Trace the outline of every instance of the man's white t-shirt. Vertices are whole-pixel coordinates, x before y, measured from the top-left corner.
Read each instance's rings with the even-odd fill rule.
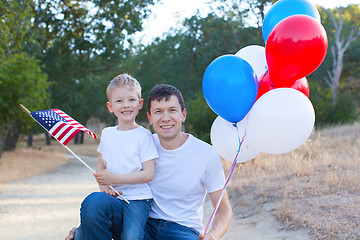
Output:
[[[142,163],[159,157],[155,146],[153,137],[150,131],[140,126],[131,130],[125,131],[119,131],[116,126],[103,129],[99,146],[97,151],[102,154],[102,157],[107,170],[116,174],[128,174],[137,172],[142,170]],[[141,184],[114,184],[113,187],[117,190],[123,192],[123,197],[129,200],[139,200],[152,198],[152,193],[148,183],[143,183]]]
[[[155,176],[150,184],[153,194],[153,201],[150,214],[151,218],[168,220],[194,229],[202,233],[204,228],[202,224],[203,212],[203,204],[205,197],[206,191],[213,192],[223,188],[225,181],[224,173],[220,158],[212,146],[190,135],[184,144],[177,149],[169,150],[164,149],[160,144],[158,135],[154,134],[155,143],[160,157],[156,161],[156,167]]]

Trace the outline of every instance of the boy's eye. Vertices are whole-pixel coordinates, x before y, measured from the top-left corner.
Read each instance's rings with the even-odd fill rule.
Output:
[[[118,100],[115,102],[122,102],[122,100]]]
[[[130,99],[131,103],[132,102],[136,101],[136,99]]]

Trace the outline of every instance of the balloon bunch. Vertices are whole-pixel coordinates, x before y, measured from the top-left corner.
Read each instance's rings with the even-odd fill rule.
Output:
[[[211,140],[213,145],[221,157],[229,161],[245,162],[251,160],[261,152],[272,154],[281,154],[294,150],[303,144],[309,137],[313,129],[315,121],[315,111],[309,98],[309,85],[306,77],[317,69],[325,58],[328,44],[326,33],[320,21],[320,14],[314,5],[307,0],[279,0],[269,10],[264,19],[262,30],[265,46],[250,45],[239,50],[236,54],[220,56],[210,63],[203,76],[203,94],[208,105],[218,116],[213,123],[210,134]]]

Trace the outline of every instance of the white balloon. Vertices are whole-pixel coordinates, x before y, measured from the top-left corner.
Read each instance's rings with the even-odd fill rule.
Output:
[[[247,139],[249,144],[261,152],[273,154],[281,154],[294,150],[303,144],[309,137],[313,129],[315,121],[315,114],[313,106],[309,99],[301,92],[291,88],[278,88],[270,91],[261,96],[255,103],[249,112],[247,128]]]
[[[260,78],[267,70],[267,65],[265,51],[265,47],[257,45],[251,45],[243,48],[238,51],[235,55],[240,57],[245,60],[250,64],[258,78]]]
[[[246,117],[241,121],[236,124],[237,128],[232,124],[219,116],[214,120],[211,128],[210,135],[211,140],[212,144],[220,156],[225,160],[233,162],[238,151],[239,147],[239,137],[241,142],[246,130]],[[239,163],[248,161],[252,159],[258,155],[259,151],[253,148],[248,145],[245,137],[240,149],[237,162]]]

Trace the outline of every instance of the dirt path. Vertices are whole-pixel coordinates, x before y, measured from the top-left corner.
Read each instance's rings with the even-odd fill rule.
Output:
[[[17,181],[2,185],[0,189],[0,240],[10,239],[17,240],[45,240],[49,239],[53,240],[64,239],[70,229],[74,226],[78,226],[79,222],[79,211],[81,202],[89,193],[98,189],[91,172],[76,159],[71,159],[68,163],[52,172],[25,180]],[[96,161],[96,157],[83,157],[82,159],[95,169]]]
[[[273,209],[272,204],[264,204],[261,209],[257,209],[254,214],[246,218],[242,218],[235,216],[234,217],[231,224],[229,229],[222,239],[223,240],[290,240],[310,240],[310,237],[306,231],[304,230],[289,231],[281,229],[281,225],[277,222],[272,213]],[[204,208],[204,219],[208,219],[210,217],[213,210],[210,201],[206,201]],[[208,222],[204,222],[204,226]]]
[[[76,159],[71,159],[67,164],[50,173],[28,179],[13,182],[6,184],[0,186],[0,240],[30,240],[49,239],[53,240],[64,239],[70,229],[74,226],[78,226],[79,222],[79,211],[81,202],[89,193],[98,189],[91,172]],[[305,240],[310,239],[306,232],[302,230],[298,231],[282,231],[280,226],[272,216],[272,208],[269,204],[264,206],[252,216],[245,218],[238,218],[234,217],[229,230],[222,239],[227,240],[241,239],[244,240],[254,240],[275,239],[284,240],[288,239],[295,240]],[[204,224],[206,224],[211,214],[212,210],[211,203],[207,200],[204,207]],[[83,157],[82,159],[95,169],[96,163],[96,157]]]

